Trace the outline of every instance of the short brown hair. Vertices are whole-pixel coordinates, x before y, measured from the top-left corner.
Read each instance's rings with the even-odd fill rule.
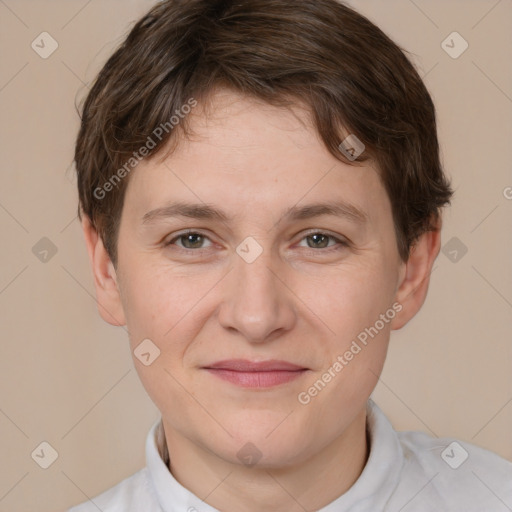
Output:
[[[442,207],[449,203],[453,192],[440,164],[435,110],[431,97],[413,65],[398,46],[368,19],[336,0],[168,0],[159,3],[137,22],[124,41],[102,68],[84,104],[75,153],[79,195],[79,217],[87,215],[99,233],[114,264],[117,260],[117,233],[128,179],[126,163],[149,139],[153,133],[193,98],[206,100],[216,87],[226,87],[277,106],[305,105],[310,113],[315,127],[328,150],[338,159],[353,165],[368,159],[375,161],[391,203],[399,254],[404,262],[408,259],[411,247],[421,234],[435,228]],[[339,147],[344,132],[354,134],[365,145],[365,151],[355,160],[346,157]],[[170,128],[153,145],[145,158],[153,158],[176,135]],[[176,127],[187,134],[186,117]],[[111,180],[124,165],[123,179]]]

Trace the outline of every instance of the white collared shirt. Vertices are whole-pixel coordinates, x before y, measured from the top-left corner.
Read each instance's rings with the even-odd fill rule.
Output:
[[[317,512],[512,512],[512,463],[489,451],[468,443],[446,438],[436,438],[421,432],[396,432],[380,408],[369,398],[367,409],[367,424],[370,437],[370,455],[362,473],[350,489]],[[151,427],[146,440],[146,467],[89,501],[72,508],[67,512],[134,512],[219,512],[184,487],[175,479],[162,459],[163,446],[156,443],[160,420]]]

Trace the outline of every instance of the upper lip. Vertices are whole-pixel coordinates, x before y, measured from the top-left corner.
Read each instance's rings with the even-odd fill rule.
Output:
[[[286,361],[276,360],[268,360],[256,362],[242,359],[233,359],[231,360],[225,360],[216,362],[203,367],[206,369],[222,369],[241,372],[254,372],[277,371],[294,371],[305,370],[306,368]]]

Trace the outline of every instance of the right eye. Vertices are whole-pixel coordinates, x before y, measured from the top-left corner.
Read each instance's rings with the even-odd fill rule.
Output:
[[[175,245],[180,248],[184,250],[192,250],[205,249],[205,247],[201,247],[202,243],[206,240],[210,240],[206,235],[190,230],[189,231],[183,232],[179,234],[170,240],[164,245],[168,246]],[[175,244],[178,241],[183,245]]]

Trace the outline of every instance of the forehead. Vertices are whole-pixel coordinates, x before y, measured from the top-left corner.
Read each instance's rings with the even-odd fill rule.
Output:
[[[125,201],[143,215],[173,201],[214,204],[236,215],[264,216],[267,211],[281,211],[308,203],[346,201],[368,215],[369,221],[378,221],[382,215],[391,212],[388,198],[376,169],[370,161],[362,165],[348,165],[335,158],[326,148],[312,124],[307,111],[298,105],[292,109],[281,108],[226,90],[219,90],[204,104],[199,103],[188,115],[187,123],[190,133],[187,138],[177,132],[177,145],[164,160],[160,155],[165,153],[165,149],[154,158],[142,162],[132,173]]]

